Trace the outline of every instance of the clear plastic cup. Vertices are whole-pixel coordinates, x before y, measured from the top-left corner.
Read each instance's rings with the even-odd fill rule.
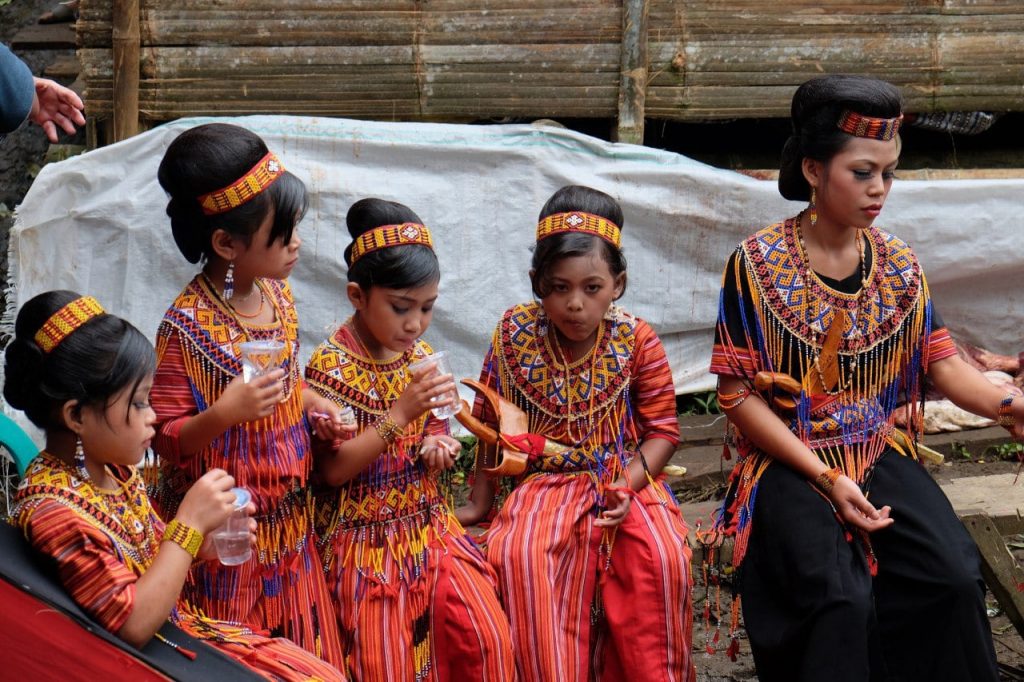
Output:
[[[438,351],[410,364],[409,368],[412,373],[418,373],[420,369],[434,362],[435,367],[431,375],[453,376],[453,371],[447,353],[443,351]],[[432,414],[439,419],[447,419],[458,413],[461,408],[461,402],[457,390],[452,389],[450,396],[442,396],[438,398],[451,397],[451,404],[431,409]]]
[[[253,379],[262,376],[279,367],[283,361],[284,342],[272,340],[258,340],[241,343],[240,347],[243,371],[243,380],[246,384]]]
[[[355,414],[352,408],[347,405],[342,405],[339,409],[340,420],[343,425],[354,426],[357,422]]]
[[[236,496],[234,513],[230,516],[225,524],[213,532],[213,539],[220,564],[231,566],[239,565],[248,561],[252,555],[252,547],[250,543],[249,514],[246,508],[251,500],[251,494],[246,488],[231,488]]]

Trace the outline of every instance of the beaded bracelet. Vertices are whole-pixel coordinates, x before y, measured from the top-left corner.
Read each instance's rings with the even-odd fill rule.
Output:
[[[1008,429],[1012,429],[1016,426],[1017,422],[1016,416],[1012,412],[1013,401],[1015,398],[1014,394],[1007,394],[1002,400],[998,412],[998,424]]]
[[[388,411],[372,425],[382,440],[388,445],[392,444],[400,434],[402,430],[394,420]]]
[[[814,481],[814,485],[823,493],[827,495],[830,493],[839,477],[843,474],[841,469],[836,466],[821,473]]]
[[[196,558],[203,543],[204,538],[201,532],[174,519],[166,525],[161,541],[170,541],[180,546],[194,558]]]
[[[724,410],[734,409],[744,402],[751,393],[748,389],[742,387],[735,393],[718,393],[718,399],[719,407]]]

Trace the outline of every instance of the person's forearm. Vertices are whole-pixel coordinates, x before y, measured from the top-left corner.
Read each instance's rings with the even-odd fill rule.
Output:
[[[980,372],[969,365],[958,356],[951,356],[930,364],[928,374],[935,387],[960,408],[977,415],[996,420],[1001,401],[1007,396],[1007,391],[993,384]]]
[[[160,544],[158,552],[151,565],[135,584],[135,597],[131,613],[118,631],[118,636],[131,645],[141,649],[153,636],[167,619],[176,603],[194,558],[185,549],[171,541],[165,541]]]
[[[675,447],[672,442],[663,438],[647,438],[641,445],[639,449],[641,457],[635,457],[628,467],[628,483],[632,490],[639,493],[648,483],[647,472],[653,480],[659,475],[674,453]],[[646,462],[646,473],[644,466]]]
[[[727,417],[746,437],[772,458],[786,465],[809,480],[813,481],[828,468],[786,425],[756,393],[751,393],[736,407],[726,410]],[[741,389],[747,390],[745,385],[737,379],[730,377],[721,377],[718,391],[721,405],[723,394],[734,395]]]
[[[206,447],[233,425],[225,422],[221,415],[216,402],[207,409],[187,419],[182,425],[179,432],[179,452],[183,455],[194,455]]]

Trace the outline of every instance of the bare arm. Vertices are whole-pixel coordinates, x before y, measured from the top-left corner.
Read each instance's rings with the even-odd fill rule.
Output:
[[[182,424],[179,434],[179,449],[182,454],[196,454],[231,427],[237,424],[261,418],[273,413],[280,401],[284,387],[283,380],[284,370],[278,369],[266,375],[252,379],[249,383],[245,383],[241,375],[232,380],[218,399],[205,410],[190,417]]]
[[[996,420],[1001,401],[1007,396],[1007,392],[991,383],[982,373],[969,365],[960,356],[951,356],[931,363],[928,369],[928,375],[938,389],[960,408],[978,415]],[[1024,398],[1016,397],[1012,404],[1017,423],[1013,430],[1013,436],[1019,440],[1024,439]]]
[[[469,503],[455,510],[456,517],[463,526],[470,526],[479,523],[486,518],[493,505],[495,496],[495,485],[484,469],[494,467],[496,454],[495,447],[478,440],[478,446],[475,467],[475,476]]]
[[[809,480],[813,481],[828,468],[781,420],[757,394],[751,394],[736,407],[727,410],[728,419],[748,438],[764,452]],[[829,498],[844,521],[869,532],[881,529],[891,524],[888,506],[879,510],[870,504],[854,481],[844,475],[839,477],[829,494]],[[734,394],[746,387],[738,378],[722,376],[719,381],[718,394]]]
[[[135,584],[135,598],[131,613],[116,634],[131,645],[140,648],[150,640],[168,617],[178,598],[194,558],[184,548],[169,540],[162,542],[152,564]],[[199,479],[186,494],[179,508],[176,518],[179,522],[197,530],[206,536],[225,522],[233,510],[235,495],[230,490],[235,480],[222,470],[214,469]]]

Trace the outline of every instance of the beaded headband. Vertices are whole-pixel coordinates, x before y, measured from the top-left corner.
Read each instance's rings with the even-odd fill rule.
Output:
[[[897,135],[903,120],[903,113],[895,118],[876,118],[865,116],[846,109],[841,115],[838,122],[838,127],[845,132],[854,136],[874,139],[884,141],[889,141]]]
[[[72,301],[57,311],[46,321],[35,335],[34,340],[44,354],[48,354],[77,329],[93,318],[105,313],[105,311],[96,299],[90,296],[83,296]]]
[[[355,264],[358,259],[372,252],[386,248],[416,244],[420,244],[433,249],[433,243],[429,229],[424,224],[406,223],[380,226],[367,231],[355,239],[351,252],[351,264]]]
[[[280,161],[272,152],[268,153],[240,178],[226,187],[200,196],[198,200],[205,215],[215,215],[223,213],[243,205],[268,188],[285,170]]]
[[[537,225],[536,238],[538,242],[547,237],[564,232],[577,232],[595,235],[608,242],[617,248],[620,248],[621,236],[620,227],[603,217],[587,213],[575,211],[571,212],[553,214],[541,220]]]

